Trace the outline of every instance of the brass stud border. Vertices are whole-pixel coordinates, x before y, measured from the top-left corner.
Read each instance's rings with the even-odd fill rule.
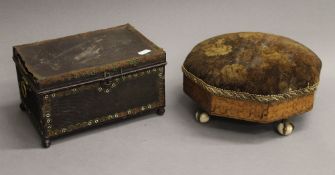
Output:
[[[46,100],[44,105],[45,111],[43,116],[45,117],[45,125],[47,132],[47,137],[52,137],[56,136],[76,130],[82,128],[88,127],[116,119],[129,117],[134,116],[138,113],[156,108],[164,104],[165,98],[164,87],[164,80],[159,81],[159,101],[142,106],[126,110],[127,111],[107,115],[87,121],[69,125],[69,126],[58,129],[52,127],[52,118],[50,112],[51,104],[51,100],[47,94],[42,97]],[[164,67],[160,67],[152,69],[145,70],[129,75],[123,76],[113,79],[111,84],[110,84],[109,88],[104,88],[100,86],[93,86],[87,87],[89,86],[75,88],[59,92],[55,92],[51,94],[51,97],[60,97],[66,95],[70,95],[78,93],[83,90],[88,90],[92,88],[90,87],[94,87],[100,92],[106,92],[110,93],[112,88],[118,87],[116,86],[123,81],[129,80],[150,74],[157,71],[157,75],[160,79],[164,79]]]

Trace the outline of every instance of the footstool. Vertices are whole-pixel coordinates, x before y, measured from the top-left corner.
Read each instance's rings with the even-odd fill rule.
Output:
[[[189,96],[200,106],[201,110],[196,113],[196,118],[199,122],[204,123],[208,122],[211,116],[225,117],[252,122],[263,123],[276,123],[276,128],[279,134],[284,135],[288,135],[292,133],[294,126],[288,119],[311,110],[313,105],[315,91],[319,82],[319,77],[322,63],[316,54],[302,44],[288,38],[271,34],[255,32],[241,32],[221,35],[205,40],[194,47],[187,57],[182,67],[184,77],[183,86],[185,93]]]

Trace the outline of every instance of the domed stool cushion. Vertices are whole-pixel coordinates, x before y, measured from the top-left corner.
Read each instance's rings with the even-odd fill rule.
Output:
[[[311,110],[313,106],[314,93],[318,84],[321,66],[321,62],[317,55],[300,43],[284,37],[271,34],[251,32],[241,32],[221,35],[205,40],[194,47],[187,57],[182,67],[184,75],[184,91],[209,115],[221,116],[248,121],[263,123],[269,123],[282,120]]]

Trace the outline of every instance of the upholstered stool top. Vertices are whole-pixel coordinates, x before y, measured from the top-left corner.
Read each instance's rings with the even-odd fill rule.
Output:
[[[295,93],[308,93],[314,91],[319,81],[319,77],[321,66],[321,62],[317,55],[303,45],[288,38],[271,34],[251,32],[225,34],[208,39],[195,46],[184,62],[183,69],[184,75],[191,78],[210,89],[219,91],[226,90],[230,92],[241,92],[247,94],[254,94],[262,96],[277,95],[289,96]]]

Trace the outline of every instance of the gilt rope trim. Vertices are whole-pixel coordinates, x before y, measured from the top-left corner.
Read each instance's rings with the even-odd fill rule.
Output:
[[[249,100],[264,103],[278,102],[297,97],[308,95],[313,93],[317,90],[318,83],[316,83],[310,86],[303,88],[286,92],[287,93],[269,95],[251,94],[251,93],[235,91],[231,90],[223,89],[207,84],[207,83],[190,72],[183,66],[182,65],[182,70],[185,76],[191,80],[205,90],[210,93],[214,95],[229,98],[241,100]]]

